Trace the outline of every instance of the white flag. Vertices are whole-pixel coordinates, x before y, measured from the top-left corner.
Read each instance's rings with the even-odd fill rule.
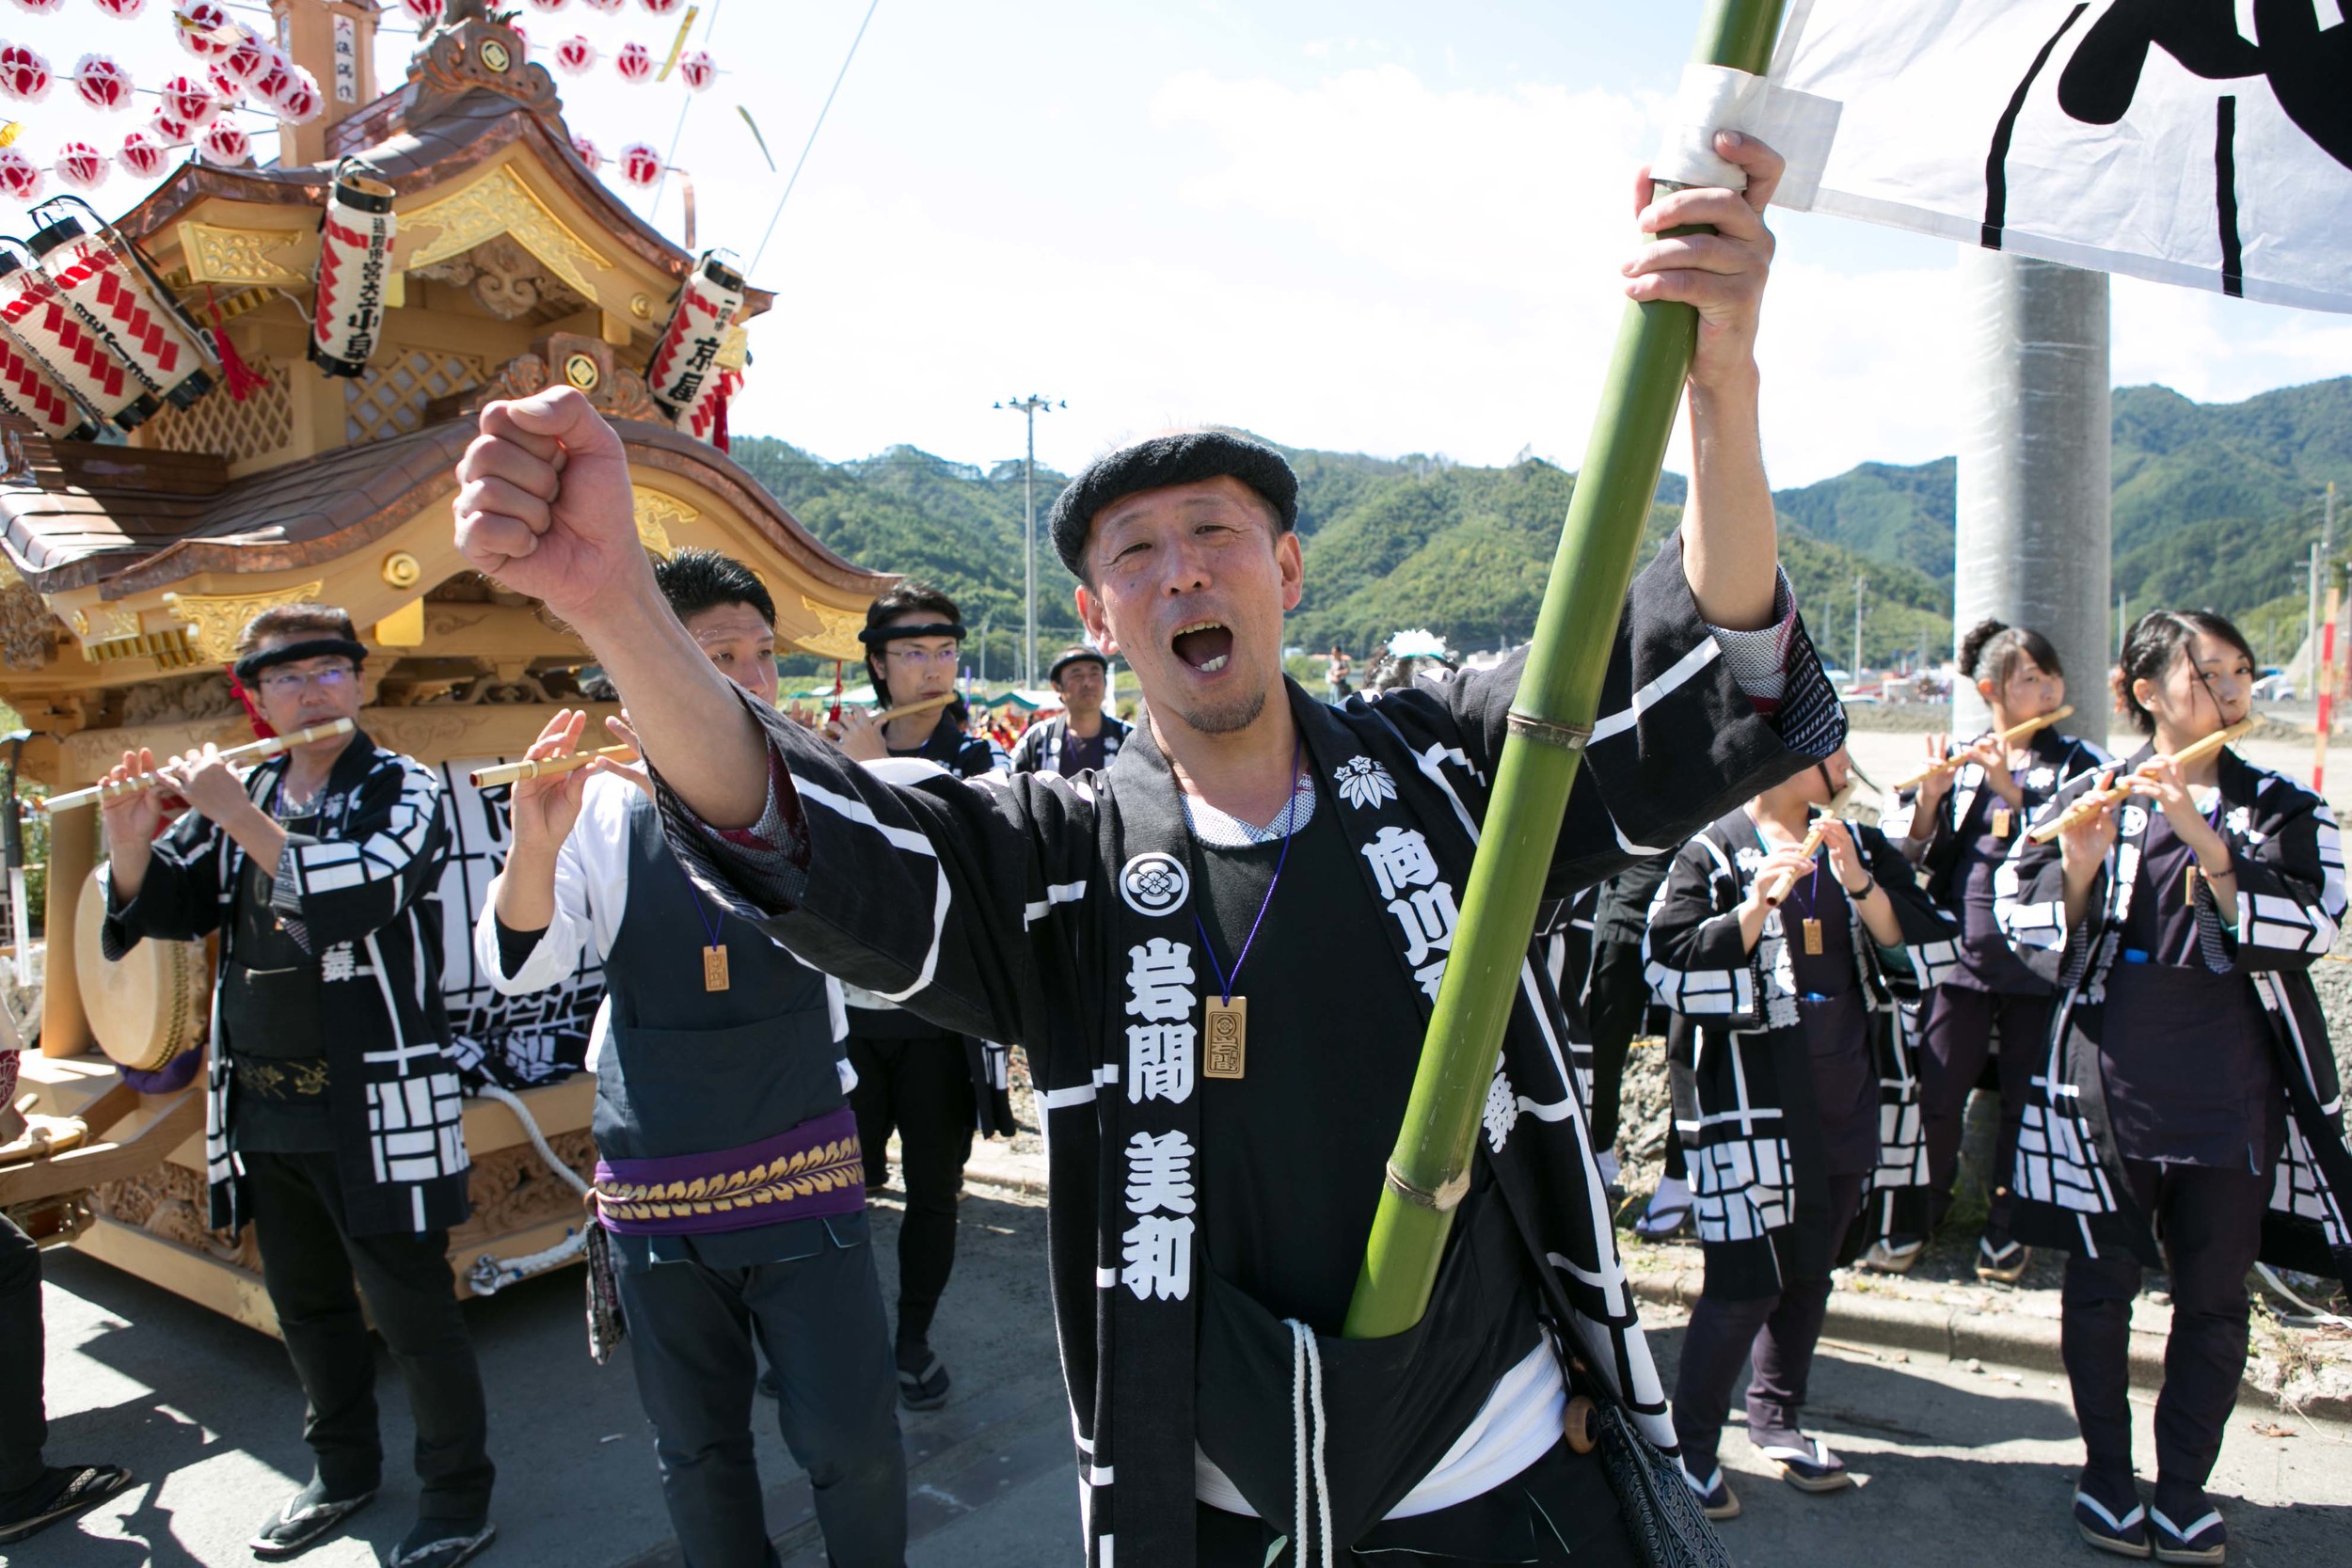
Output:
[[[2352,0],[1793,0],[1772,75],[1774,83],[1843,104],[1812,208],[2058,261],[2310,309],[2352,310]]]

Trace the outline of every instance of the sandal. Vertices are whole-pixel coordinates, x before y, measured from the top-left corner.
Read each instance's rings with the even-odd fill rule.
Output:
[[[1692,1201],[1687,1184],[1669,1178],[1662,1180],[1652,1196],[1645,1211],[1632,1225],[1636,1236],[1648,1241],[1663,1241],[1680,1232],[1691,1222]]]
[[[898,1370],[899,1396],[902,1406],[911,1411],[922,1412],[939,1409],[946,1402],[951,1384],[950,1376],[937,1356],[927,1353],[925,1363],[918,1372],[902,1367]]]

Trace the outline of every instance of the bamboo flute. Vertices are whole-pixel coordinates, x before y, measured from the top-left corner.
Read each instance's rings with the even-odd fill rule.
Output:
[[[489,767],[470,772],[469,783],[477,789],[522,782],[531,779],[564,774],[587,767],[597,758],[634,758],[637,750],[628,744],[616,744],[594,752],[579,752],[540,759],[530,759]]]
[[[1543,599],[1450,954],[1343,1333],[1350,1338],[1383,1338],[1412,1328],[1424,1315],[1456,1208],[1468,1187],[1470,1156],[1565,810],[1597,709],[1615,633],[1694,350],[1697,312],[1686,304],[1628,305]],[[1693,58],[1759,75],[1767,71],[1787,0],[1709,0]]]
[[[357,727],[353,720],[342,719],[285,735],[273,736],[217,752],[222,761],[249,760],[257,763],[299,746],[349,734]],[[94,804],[103,804],[156,787],[169,787],[170,782],[158,773],[149,771],[119,784],[96,785],[39,800],[40,808],[51,814]]]
[[[1816,820],[1810,827],[1798,847],[1800,855],[1809,861],[1818,851],[1823,839],[1823,824],[1830,818],[1824,817]],[[1769,908],[1776,908],[1785,901],[1802,873],[1791,871],[1783,876],[1777,885],[1766,897],[1764,901]]]
[[[2026,836],[2035,844],[2046,844],[2105,807],[2123,801],[2132,794],[2126,778],[2120,778],[2106,788],[2088,790],[2052,818],[2030,829]],[[2170,757],[2173,762],[2185,764],[2199,761],[2217,752],[2255,727],[2259,720],[2249,717],[2191,743]]]
[[[2004,746],[2012,745],[2071,716],[2074,710],[2071,705],[2064,705],[2049,713],[2023,721],[2001,732],[1997,737]],[[1920,772],[1892,784],[1892,789],[1898,792],[1917,787],[1931,778],[1954,770],[1967,760],[1964,756],[1952,756],[1933,764]]]
[[[958,700],[958,693],[949,693],[922,699],[874,714],[872,721],[877,726],[885,725],[897,720],[936,711]]]

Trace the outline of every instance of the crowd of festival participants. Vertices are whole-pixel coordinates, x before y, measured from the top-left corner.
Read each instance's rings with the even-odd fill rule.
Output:
[[[1692,297],[1716,315],[1693,366],[1692,506],[1634,579],[1466,1178],[1418,1191],[1389,1164],[1458,916],[1524,654],[1459,671],[1423,641],[1327,705],[1283,674],[1281,616],[1298,601],[1296,476],[1278,451],[1217,429],[1126,444],[1089,464],[1047,518],[1089,640],[1053,661],[1066,713],[1030,727],[1009,755],[953,696],[965,626],[952,599],[911,583],[872,605],[861,636],[880,715],[778,709],[774,605],[755,574],[723,555],[639,549],[618,438],[575,392],[491,404],[459,470],[458,543],[585,638],[626,716],[606,721],[632,754],[515,784],[510,854],[470,934],[504,991],[600,965],[588,1349],[627,1352],[682,1559],[695,1568],[773,1562],[752,1431],[765,1389],[839,1564],[902,1562],[908,1539],[901,1414],[971,1393],[934,1346],[975,1135],[1008,1132],[1016,1048],[1047,1140],[1048,1269],[1090,1564],[1701,1563],[1709,1522],[1740,1510],[1720,1456],[1742,1371],[1755,1454],[1803,1493],[1852,1484],[1807,1428],[1807,1391],[1835,1269],[1910,1269],[1952,1203],[1963,1103],[1989,1076],[2003,1101],[1994,1192],[1976,1259],[1984,1276],[2015,1281],[2032,1248],[2066,1252],[2063,1347],[2086,1461],[2070,1504],[2085,1541],[2123,1556],[2220,1562],[2225,1523],[2206,1493],[2248,1350],[2247,1275],[2257,1259],[2341,1276],[2352,1183],[2326,1027],[2307,971],[2334,941],[2345,890],[2328,808],[2301,786],[2215,743],[2249,709],[2253,661],[2225,619],[2159,610],[2130,627],[2111,687],[2143,744],[2114,761],[2058,726],[2067,679],[2049,640],[1989,623],[1965,640],[1959,669],[1992,714],[1983,735],[1930,745],[1925,773],[1875,827],[1844,815],[1854,781],[1844,716],[1778,564],[1755,429],[1754,310],[1772,155],[1732,137],[1719,150],[1753,166],[1746,198],[1690,189],[1645,211],[1645,227],[1713,224],[1724,269],[1688,296],[1629,266],[1634,297]],[[465,1217],[459,1070],[442,1044],[438,874],[446,850],[436,775],[361,733],[296,748],[240,776],[208,748],[106,806],[105,944],[218,936],[218,1024],[207,1060],[213,1222],[250,1226],[303,1398],[313,1475],[256,1530],[256,1557],[291,1558],[342,1529],[385,1483],[370,1321],[399,1365],[415,1418],[416,1520],[389,1555],[394,1568],[453,1568],[494,1537],[490,1413],[445,1255]],[[1694,1231],[1706,1258],[1669,1395],[1619,1260],[1618,1099],[1654,1007],[1666,1029],[1675,1117],[1667,1170],[1631,1230]],[[0,1541],[53,1524],[131,1483],[121,1468],[42,1460],[38,1267],[31,1243],[0,1226]],[[365,649],[341,610],[278,607],[246,627],[235,674],[278,732],[358,716]],[[1342,1335],[1383,1184],[1453,1215],[1451,1242],[1422,1323],[1385,1338]],[[2172,1318],[2152,1466],[2134,1455],[2127,1324],[2144,1268],[2168,1275]],[[868,1194],[896,1188],[898,1299],[882,1296]],[[604,742],[567,711],[529,751],[568,757]],[[1103,710],[1114,648],[1142,699],[1133,723]]]

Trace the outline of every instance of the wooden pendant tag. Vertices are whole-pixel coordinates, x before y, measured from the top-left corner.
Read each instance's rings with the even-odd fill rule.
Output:
[[[2010,835],[2011,824],[2011,812],[2006,805],[1994,808],[1992,814],[1992,832],[1994,837],[2005,839]]]
[[[730,980],[727,947],[722,945],[709,945],[703,949],[704,982],[707,992],[723,992],[730,990]]]
[[[1213,996],[1206,1000],[1202,1074],[1208,1078],[1236,1080],[1244,1078],[1246,1062],[1247,997],[1236,995],[1222,1003]]]
[[[2197,903],[2201,868],[2193,863],[2185,867],[2184,883],[2184,903],[2185,907],[2193,910]]]
[[[1820,956],[1823,951],[1823,930],[1821,923],[1818,918],[1806,917],[1802,921],[1804,950],[1807,956]]]

